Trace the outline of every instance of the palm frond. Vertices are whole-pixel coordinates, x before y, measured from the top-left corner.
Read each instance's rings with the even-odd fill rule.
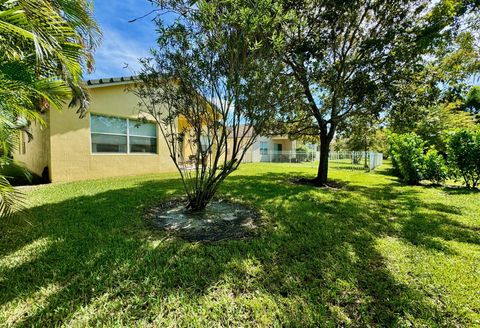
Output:
[[[13,214],[17,210],[24,206],[24,195],[17,189],[10,184],[6,177],[0,175],[0,217],[7,217]]]

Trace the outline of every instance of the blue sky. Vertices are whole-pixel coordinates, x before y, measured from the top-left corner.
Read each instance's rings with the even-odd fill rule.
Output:
[[[146,0],[95,0],[95,17],[103,33],[103,40],[95,55],[96,64],[95,71],[85,76],[86,79],[126,76],[130,75],[139,68],[138,62],[138,58],[148,56],[150,48],[154,47],[156,38],[155,25],[152,21],[154,14],[132,23],[127,22],[130,20],[144,15],[154,9]],[[129,68],[124,68],[127,63]]]

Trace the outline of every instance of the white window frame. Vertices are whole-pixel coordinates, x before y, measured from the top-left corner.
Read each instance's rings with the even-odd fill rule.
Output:
[[[156,135],[155,137],[149,137],[140,135],[130,134],[130,121],[138,121],[138,120],[116,116],[92,113],[90,115],[90,150],[92,155],[153,155],[158,155],[159,151],[158,146],[159,148],[159,144],[158,131],[157,126],[152,122],[147,122],[155,125]],[[127,145],[126,143],[127,151],[125,152],[93,152],[92,134],[105,135],[122,136],[127,138]],[[92,129],[92,116],[100,116],[119,119],[126,120],[126,134],[99,132],[101,133],[93,132]],[[130,152],[130,136],[135,137],[141,137],[145,138],[156,139],[156,147],[155,152]]]

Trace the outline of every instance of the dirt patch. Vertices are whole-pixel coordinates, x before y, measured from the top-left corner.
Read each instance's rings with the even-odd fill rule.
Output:
[[[180,237],[189,241],[206,241],[210,242],[228,239],[243,239],[254,235],[260,224],[261,217],[259,212],[245,205],[238,203],[222,199],[218,199],[212,200],[205,210],[200,212],[193,212],[186,209],[186,199],[174,199],[161,204],[151,209],[148,215],[148,221],[153,228],[165,231],[174,236]]]
[[[297,178],[291,180],[292,183],[300,185],[304,185],[311,186],[319,188],[338,189],[342,189],[346,186],[345,182],[336,181],[332,180],[326,181],[328,182],[323,185],[319,185],[314,179],[301,178]]]

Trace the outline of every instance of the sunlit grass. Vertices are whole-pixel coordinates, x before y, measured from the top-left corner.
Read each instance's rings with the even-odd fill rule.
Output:
[[[341,189],[321,189],[294,184],[295,177],[315,175],[315,163],[304,164],[245,164],[226,181],[219,193],[252,204],[264,214],[265,225],[258,237],[248,240],[219,242],[211,244],[189,243],[149,230],[142,219],[144,212],[159,201],[182,193],[181,185],[175,174],[110,179],[42,186],[27,191],[28,210],[0,223],[0,326],[94,326],[315,326],[480,326],[480,193],[455,188],[404,186],[384,170],[369,173],[339,169],[331,169],[331,178],[344,185]]]

